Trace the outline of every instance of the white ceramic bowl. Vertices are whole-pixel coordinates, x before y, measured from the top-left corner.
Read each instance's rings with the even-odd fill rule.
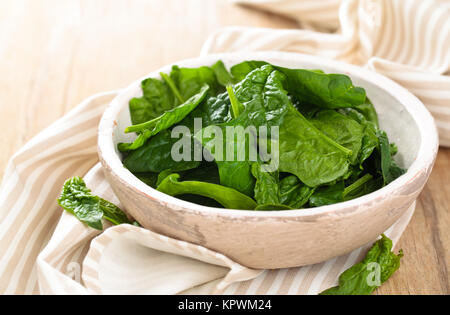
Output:
[[[244,265],[255,268],[283,268],[317,263],[346,253],[373,240],[395,222],[415,200],[426,182],[433,166],[438,147],[438,137],[433,118],[420,101],[405,89],[385,77],[362,68],[330,60],[299,54],[275,52],[248,52],[211,55],[174,63],[184,67],[195,67],[212,64],[220,59],[229,67],[244,60],[263,60],[276,65],[293,68],[321,69],[328,73],[343,73],[350,76],[354,84],[365,88],[378,113],[381,128],[387,132],[389,139],[397,144],[399,151],[397,160],[401,166],[408,168],[408,172],[378,191],[350,201],[316,208],[284,211],[249,211],[214,208],[202,206],[181,200],[162,193],[144,184],[122,165],[120,153],[116,149],[117,142],[130,142],[136,136],[122,132],[130,123],[128,103],[131,98],[141,96],[140,79],[125,89],[110,103],[100,122],[98,142],[99,156],[107,178],[118,197],[129,213],[146,228],[179,239],[198,244],[222,253]],[[159,77],[159,72],[169,72],[172,64],[151,73],[145,77]]]

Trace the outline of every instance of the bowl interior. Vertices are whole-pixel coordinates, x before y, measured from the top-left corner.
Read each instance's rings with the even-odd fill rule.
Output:
[[[267,57],[260,59],[277,65],[292,68],[321,69],[328,73],[341,73],[349,75],[355,85],[365,88],[367,94],[373,103],[379,116],[380,128],[387,133],[391,142],[395,142],[398,147],[398,153],[395,158],[401,167],[409,168],[416,158],[421,144],[421,140],[419,128],[412,115],[401,102],[382,86],[372,82],[346,68],[337,67],[335,63],[325,63],[317,60],[303,59],[284,59]],[[122,159],[122,155],[117,149],[117,144],[121,142],[131,142],[136,138],[136,134],[124,134],[124,129],[131,124],[128,103],[133,97],[142,97],[142,91],[140,85],[141,80],[138,80],[125,90],[115,101],[119,103],[120,110],[119,110],[113,130],[113,143],[116,155]],[[211,65],[218,60],[216,59],[205,60],[185,61],[176,64],[186,67],[195,67],[203,65]],[[233,65],[247,59],[232,57],[226,57],[222,59],[228,69]],[[160,78],[159,71],[170,72],[171,65],[159,70],[146,76],[147,77]]]
[[[395,158],[399,165],[408,169],[407,173],[386,186],[370,194],[348,201],[331,205],[307,209],[283,211],[250,211],[213,208],[196,205],[186,201],[166,195],[148,186],[142,182],[123,166],[121,161],[122,155],[117,149],[117,143],[122,142],[131,142],[137,136],[124,133],[125,128],[131,124],[128,105],[131,98],[142,96],[140,84],[143,79],[150,77],[159,78],[159,72],[170,73],[172,64],[159,69],[136,81],[119,93],[108,106],[100,122],[98,144],[100,156],[104,163],[122,183],[132,187],[137,191],[163,203],[173,209],[183,209],[207,215],[234,217],[291,217],[307,217],[343,210],[365,202],[369,203],[378,198],[388,198],[392,192],[412,182],[422,172],[431,169],[437,152],[438,144],[437,130],[433,118],[420,101],[405,89],[389,79],[374,72],[352,65],[317,57],[293,53],[275,52],[240,52],[204,56],[174,63],[181,67],[198,67],[204,65],[212,65],[219,59],[223,61],[227,68],[233,65],[246,60],[263,60],[276,65],[293,68],[320,69],[328,73],[341,73],[350,76],[354,84],[365,88],[367,94],[373,103],[379,116],[380,126],[388,135],[391,142],[395,142],[399,150]]]

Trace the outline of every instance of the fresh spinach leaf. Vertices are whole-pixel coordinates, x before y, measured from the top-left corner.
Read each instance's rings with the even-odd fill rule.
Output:
[[[173,145],[180,139],[172,138],[170,130],[163,130],[155,136],[150,139],[141,147],[136,150],[130,152],[123,161],[124,166],[133,173],[138,173],[153,172],[158,173],[168,169],[176,171],[186,170],[198,167],[201,163],[192,159],[187,161],[182,160],[178,161],[173,160],[171,152]],[[191,144],[191,150],[195,147]],[[193,154],[192,150],[190,156],[192,158]]]
[[[287,101],[287,96],[275,87],[276,85],[280,86],[281,74],[274,72],[271,66],[266,66],[252,72],[241,82],[234,87],[234,92],[238,102],[244,106],[244,111],[240,112],[238,117],[226,123],[215,126],[208,127],[196,134],[196,138],[199,140],[215,159],[218,166],[222,185],[233,188],[247,195],[252,196],[255,180],[251,173],[251,162],[249,158],[250,147],[256,145],[257,139],[257,128],[264,125],[265,126],[275,125],[281,121],[283,113],[282,107],[283,101]],[[212,135],[215,128],[219,128],[224,140],[221,148],[215,148]],[[250,126],[254,128],[254,132],[246,132],[246,128]],[[245,132],[245,142],[238,137]],[[231,130],[226,127],[233,127],[234,134],[230,134]],[[238,130],[244,131],[239,135]],[[210,137],[204,136],[211,133]]]
[[[344,200],[349,200],[366,195],[375,191],[383,187],[384,182],[382,176],[376,177],[375,179],[372,175],[368,173],[362,177],[358,180],[346,187],[343,193]]]
[[[179,179],[180,178],[179,174],[171,174],[164,179],[157,189],[162,192],[172,196],[187,194],[191,194],[203,196],[215,200],[221,204],[226,208],[234,209],[253,210],[257,206],[255,201],[251,198],[231,188],[209,183],[196,181],[186,181],[180,182]]]
[[[354,120],[360,124],[364,128],[361,148],[358,155],[358,164],[361,166],[367,158],[369,158],[372,153],[379,145],[378,137],[375,135],[378,129],[377,125],[379,121],[370,121],[361,113],[357,110],[352,108],[339,109],[340,113]]]
[[[182,99],[186,100],[197,94],[200,89],[205,85],[208,85],[210,89],[208,92],[209,96],[214,96],[219,93],[224,91],[224,86],[220,85],[216,77],[214,70],[207,66],[203,66],[196,68],[181,68],[177,66],[173,66],[170,74],[170,78],[173,82],[179,92]]]
[[[184,119],[178,124],[188,127],[191,132],[195,132],[195,119],[199,119],[202,123],[202,128],[212,125],[216,125],[224,123],[233,119],[230,112],[230,100],[227,91],[216,96],[209,97],[198,106]]]
[[[238,82],[236,82],[236,81],[228,71],[225,66],[221,60],[219,60],[212,66],[211,67],[215,74],[218,82],[223,86],[231,85]]]
[[[120,143],[118,147],[120,151],[126,151],[135,150],[143,146],[146,140],[155,135],[161,131],[166,129],[181,121],[204,100],[209,89],[208,85],[203,85],[199,91],[199,92],[180,105],[166,112],[160,116],[154,119],[144,123],[127,127],[125,131],[127,133],[134,132],[138,132],[139,134],[138,138],[132,143]]]
[[[342,181],[329,186],[322,186],[316,189],[316,190],[312,195],[309,200],[309,205],[312,207],[316,207],[328,205],[333,204],[344,201],[343,194],[345,187],[345,183]]]
[[[391,276],[400,266],[400,260],[403,255],[401,249],[398,255],[392,252],[392,241],[383,234],[380,239],[376,241],[363,260],[342,273],[339,278],[339,285],[326,290],[321,293],[321,295],[370,295],[375,289],[388,280]]]
[[[239,116],[245,109],[244,107],[239,101],[234,93],[233,88],[230,84],[226,88],[230,99],[232,112],[232,117],[235,118]]]
[[[134,98],[130,100],[129,105],[130,113],[132,124],[139,124],[153,119],[163,114],[167,110],[169,110],[176,106],[176,100],[167,83],[161,81],[153,78],[149,78],[142,81],[141,86],[143,92],[143,96],[139,98]]]
[[[331,109],[353,107],[361,104],[365,102],[366,98],[365,90],[359,87],[355,87],[348,76],[340,74],[326,74],[320,71],[301,69],[290,69],[277,66],[272,67],[286,75],[287,79],[286,90],[300,100],[303,100],[322,108]],[[259,61],[246,61],[231,67],[231,74],[238,79],[242,79],[244,74],[249,73],[267,63]]]
[[[299,209],[308,203],[309,199],[315,191],[315,188],[311,188],[305,185],[294,175],[290,175],[282,179],[279,184],[280,202],[283,204],[295,209]]]
[[[242,81],[248,74],[254,70],[262,67],[263,66],[268,64],[267,62],[261,61],[246,61],[235,65],[231,67],[230,71],[233,77],[238,81]]]
[[[380,145],[381,165],[381,170],[385,184],[388,184],[406,172],[406,170],[398,166],[393,159],[390,150],[391,147],[389,143],[388,137],[384,131],[378,131],[377,134],[379,141]]]
[[[352,194],[354,194],[354,192],[359,190],[368,182],[373,179],[373,176],[370,174],[366,174],[360,178],[356,181],[344,189],[342,194],[344,199],[348,196]]]
[[[263,169],[263,165],[256,162],[251,165],[251,171],[256,180],[254,191],[254,197],[258,204],[259,205],[263,205],[268,204],[275,205],[280,204],[279,191],[279,175],[277,171],[273,172],[268,172]]]
[[[354,106],[354,109],[361,113],[364,116],[366,120],[372,123],[376,128],[377,130],[379,127],[378,116],[374,107],[372,103],[369,99],[368,97],[365,102]]]
[[[85,183],[81,177],[74,177],[69,179],[65,182],[60,196],[58,199],[58,204],[65,210],[73,215],[82,222],[95,229],[99,230],[103,229],[102,219],[105,219],[116,225],[126,223],[130,224],[132,223],[121,209],[109,202],[99,197],[92,194],[90,189],[87,188]]]
[[[218,170],[217,165],[213,162],[202,162],[202,164],[197,168],[185,171],[180,173],[182,181],[199,181],[211,183],[216,184],[220,184],[220,179]]]
[[[160,75],[165,83],[168,85],[174,96],[175,96],[179,103],[184,103],[187,98],[185,98],[182,96],[181,96],[180,92],[177,87],[173,81],[170,76],[165,73],[161,72]]]
[[[295,175],[304,183],[310,187],[314,187],[335,181],[347,174],[350,162],[349,159],[353,152],[334,141],[321,132],[309,121],[298,112],[293,106],[288,106],[288,112],[285,116],[279,132],[280,171],[290,173]]]
[[[351,164],[357,164],[360,150],[362,145],[362,141],[364,134],[364,127],[354,120],[343,115],[333,110],[322,110],[315,115],[310,121],[313,125],[327,136],[346,148],[352,151],[352,155],[350,157]]]

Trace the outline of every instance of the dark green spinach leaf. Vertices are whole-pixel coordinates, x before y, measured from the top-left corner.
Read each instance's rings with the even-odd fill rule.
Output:
[[[381,170],[384,180],[385,184],[388,184],[406,172],[406,170],[398,166],[393,159],[390,150],[391,147],[389,143],[388,137],[384,131],[378,131],[377,134],[379,141],[380,145],[381,165]]]
[[[92,194],[90,189],[87,188],[85,183],[81,177],[74,177],[69,179],[65,182],[60,196],[58,199],[58,204],[68,212],[72,214],[82,222],[95,229],[99,230],[103,229],[102,219],[105,219],[116,225],[125,223],[132,224],[124,212],[119,208],[113,204],[99,197]]]
[[[339,278],[339,285],[326,290],[321,293],[321,295],[369,295],[378,287],[383,283],[388,280],[393,273],[400,267],[400,260],[403,255],[402,251],[397,255],[392,252],[392,241],[383,234],[380,240],[377,241],[368,252],[366,256],[361,262],[356,264],[341,274]]]
[[[231,188],[209,183],[196,181],[187,181],[179,182],[180,175],[176,174],[171,174],[165,178],[157,188],[160,191],[172,196],[187,194],[191,194],[203,196],[215,200],[221,204],[226,208],[234,209],[253,210],[257,205],[253,199]]]
[[[170,130],[163,130],[155,136],[150,139],[141,147],[136,150],[130,152],[123,161],[124,166],[133,173],[138,173],[153,172],[158,173],[168,169],[176,171],[186,170],[198,167],[201,163],[192,159],[194,146],[191,141],[191,145],[190,160],[186,161],[185,160],[177,161],[173,160],[171,152],[174,145],[180,139],[172,138]]]
[[[206,84],[200,88],[198,93],[194,95],[185,102],[177,107],[167,111],[157,118],[141,124],[129,126],[125,131],[126,133],[137,132],[140,134],[133,143],[120,143],[118,147],[120,151],[126,151],[135,150],[143,146],[147,139],[168,128],[181,121],[201,103],[206,96],[209,88]]]

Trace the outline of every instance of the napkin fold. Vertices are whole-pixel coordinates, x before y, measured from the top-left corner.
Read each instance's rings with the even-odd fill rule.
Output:
[[[298,21],[301,29],[279,29],[240,27],[228,27],[214,33],[204,44],[200,54],[248,50],[253,51],[279,50],[317,55],[363,66],[380,73],[399,83],[418,97],[427,107],[435,119],[439,131],[440,145],[450,147],[450,2],[446,0],[308,0],[235,0],[236,3],[282,15]]]
[[[92,96],[34,138],[13,156],[9,163],[0,190],[0,293],[13,294],[242,294],[316,294],[336,284],[339,274],[362,258],[371,243],[350,253],[319,264],[302,267],[272,270],[255,270],[239,264],[221,254],[200,246],[178,240],[132,225],[111,226],[106,223],[103,232],[88,227],[60,208],[56,202],[65,179],[77,175],[83,175],[87,185],[94,193],[116,204],[121,205],[105,178],[98,160],[96,149],[97,127],[102,113],[117,92],[109,92]],[[396,243],[411,218],[415,207],[415,202],[386,233]]]

